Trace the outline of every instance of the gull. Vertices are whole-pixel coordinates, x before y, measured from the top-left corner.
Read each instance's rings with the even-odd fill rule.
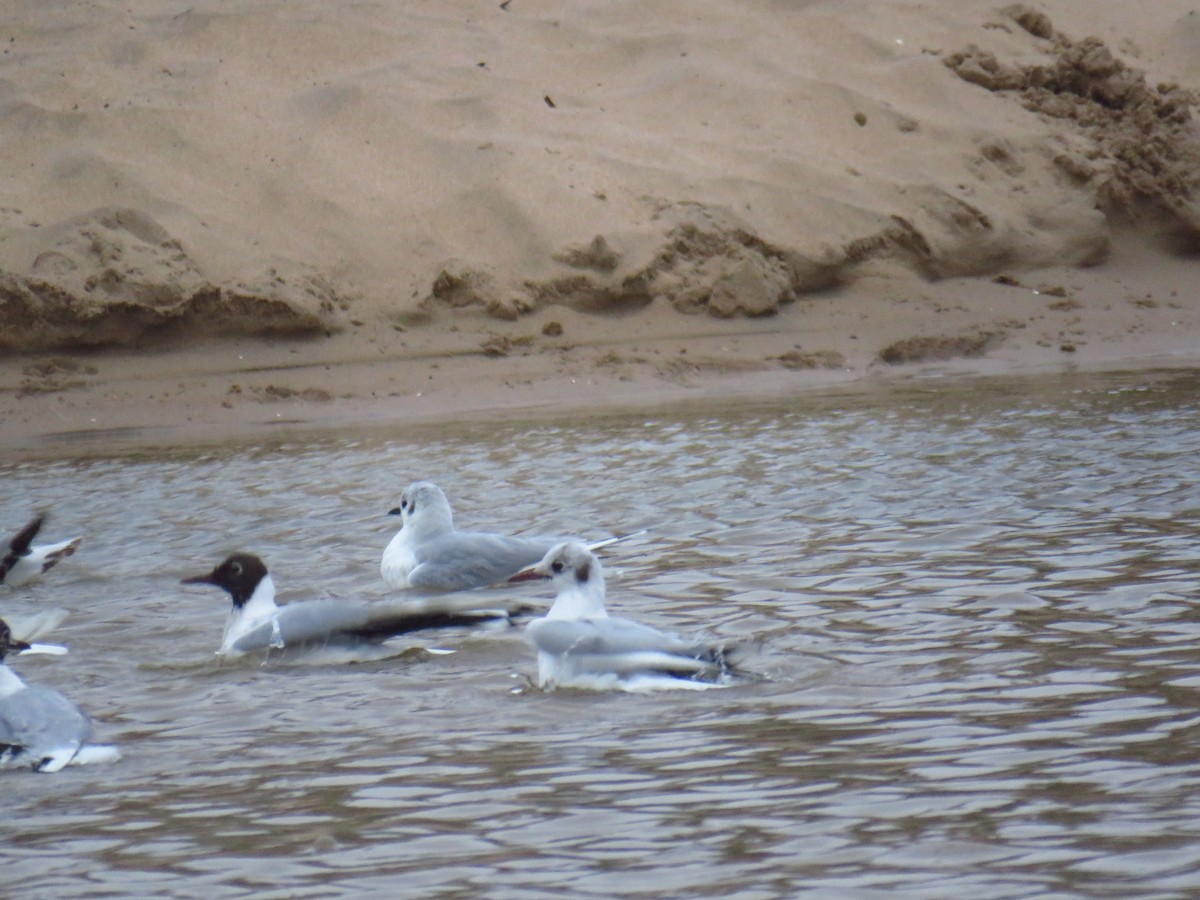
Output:
[[[704,689],[726,685],[736,673],[732,666],[734,650],[723,645],[685,639],[624,618],[610,617],[605,607],[605,581],[599,561],[584,544],[568,540],[553,547],[538,564],[519,573],[513,580],[551,578],[558,594],[546,616],[532,620],[525,629],[538,654],[538,685],[543,688],[568,687],[638,691],[674,688]]]
[[[44,513],[38,515],[15,535],[10,541],[7,549],[0,561],[0,582],[12,587],[18,587],[34,581],[64,558],[73,555],[82,538],[78,537],[48,545],[33,545],[33,541],[40,530],[46,517]]]
[[[21,586],[36,580],[61,559],[73,554],[81,541],[79,537],[51,545],[34,546],[32,542],[42,526],[46,517],[44,513],[37,516],[12,538],[0,561],[0,583],[6,583],[11,587]],[[67,615],[66,611],[58,608],[43,608],[36,615],[19,617],[11,613],[6,613],[11,631],[15,638],[26,645],[21,655],[40,654],[63,655],[68,649],[58,645],[31,642],[54,629]]]
[[[47,687],[27,684],[5,664],[5,657],[12,651],[22,652],[28,649],[28,645],[13,638],[8,624],[0,619],[0,768],[27,767],[39,772],[57,772],[67,765],[114,761],[120,758],[120,752],[113,746],[87,744],[92,732],[91,720],[78,707],[61,694]]]
[[[280,606],[275,603],[275,584],[263,561],[256,555],[241,552],[232,554],[209,573],[183,579],[182,584],[207,584],[222,588],[232,597],[232,606],[217,655],[235,657],[246,653],[294,648],[317,649],[366,650],[383,644],[390,638],[432,628],[511,624],[513,617],[524,611],[524,607],[480,608],[478,601],[470,603],[463,598],[432,598],[422,601],[360,602],[325,599],[302,601]]]
[[[389,511],[389,515],[400,515],[402,526],[385,548],[380,567],[382,577],[390,588],[426,593],[442,593],[472,589],[506,582],[515,574],[539,561],[563,537],[522,537],[486,532],[468,532],[455,529],[450,505],[442,490],[431,482],[419,481],[403,490],[398,506]],[[605,539],[590,545],[593,551],[644,532]]]

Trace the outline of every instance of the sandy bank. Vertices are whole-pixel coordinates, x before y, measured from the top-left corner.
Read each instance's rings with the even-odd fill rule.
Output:
[[[6,447],[28,449],[39,434],[160,427],[165,441],[291,419],[338,422],[451,418],[464,411],[678,402],[695,396],[787,394],[826,384],[934,374],[1192,364],[1197,361],[1200,144],[1196,125],[1200,15],[1186,3],[1060,2],[1052,10],[981,3],[684,3],[358,3],[206,2],[168,5],[146,2],[53,7],[23,2],[12,13],[0,62],[0,112],[9,128],[0,195],[0,406]]]
[[[564,308],[551,308],[509,323],[482,314],[451,314],[419,329],[376,331],[365,325],[328,338],[264,341],[251,338],[218,339],[195,347],[140,352],[110,351],[13,357],[0,360],[0,413],[5,421],[1,443],[9,456],[64,455],[110,447],[209,443],[261,434],[280,424],[336,428],[393,423],[399,432],[418,423],[459,422],[481,418],[579,416],[632,408],[659,409],[748,398],[780,401],[845,385],[862,389],[903,380],[998,374],[1200,367],[1200,308],[1177,285],[1188,283],[1192,264],[1144,251],[1099,267],[1052,269],[989,281],[961,278],[928,283],[908,275],[874,277],[791,304],[773,318],[723,320],[642,313],[636,330],[622,316],[602,319]]]

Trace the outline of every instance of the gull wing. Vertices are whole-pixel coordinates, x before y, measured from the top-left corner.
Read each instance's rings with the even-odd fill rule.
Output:
[[[0,583],[6,583],[15,588],[37,579],[61,559],[74,553],[83,538],[77,537],[53,544],[33,546],[32,542],[42,527],[45,518],[44,513],[36,517],[11,539],[8,549],[0,559]]]
[[[569,659],[574,670],[599,674],[610,673],[621,675],[652,671],[683,675],[711,672],[720,673],[725,669],[720,650],[698,643],[685,641],[674,635],[625,619],[618,618],[563,620],[542,618],[530,623],[527,630],[539,652]]]
[[[43,608],[33,615],[25,616],[6,615],[5,619],[9,625],[12,633],[16,639],[27,642],[33,642],[43,637],[51,632],[66,619],[68,614],[66,610],[61,608]]]
[[[401,635],[436,628],[473,626],[495,621],[506,622],[520,611],[517,607],[484,609],[461,602],[448,602],[448,599],[419,602],[391,602],[367,603],[332,600],[316,600],[290,604],[281,608],[267,621],[246,633],[233,644],[232,649],[239,653],[274,648],[379,642]]]
[[[37,516],[19,531],[10,541],[6,552],[0,559],[0,583],[4,582],[7,575],[22,557],[28,554],[33,540],[40,530],[45,518],[44,514]]]
[[[448,592],[466,590],[502,582],[526,567],[537,563],[558,542],[552,538],[526,538],[479,532],[455,532],[432,540],[418,547],[416,556],[422,561],[409,574],[409,583],[414,589],[432,592]]]

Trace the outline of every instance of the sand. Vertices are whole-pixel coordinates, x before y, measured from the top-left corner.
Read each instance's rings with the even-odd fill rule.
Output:
[[[0,443],[10,455],[69,451],[54,435],[128,436],[163,445],[215,439],[281,421],[344,425],[677,404],[702,398],[785,397],[831,385],[1007,372],[1198,365],[1200,361],[1200,130],[1200,11],[1187,1],[1147,4],[1070,0],[1043,7],[965,2],[550,2],[332,3],[296,0],[100,3],[11,3],[0,33],[0,358]]]

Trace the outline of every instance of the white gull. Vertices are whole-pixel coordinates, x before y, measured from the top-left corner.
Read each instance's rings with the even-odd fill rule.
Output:
[[[398,505],[388,513],[401,516],[401,528],[386,547],[380,565],[381,575],[390,588],[421,593],[442,593],[465,590],[503,583],[517,573],[539,561],[554,546],[563,541],[564,537],[523,537],[487,532],[458,531],[454,526],[451,507],[443,491],[432,482],[418,481],[404,490]],[[592,550],[635,536],[626,535],[602,540],[590,545]]]
[[[516,579],[551,578],[558,593],[547,615],[530,622],[525,628],[538,653],[538,685],[544,688],[563,687],[641,691],[667,689],[704,689],[727,685],[736,673],[733,666],[734,649],[723,644],[685,639],[624,618],[610,617],[605,607],[605,581],[599,561],[582,543],[567,541],[554,546],[538,564],[517,575]]]
[[[92,731],[91,719],[60,693],[44,686],[27,684],[5,664],[5,657],[14,651],[23,653],[29,646],[13,637],[7,623],[0,619],[0,768],[27,767],[39,772],[56,772],[68,765],[116,761],[121,755],[114,746],[88,744]]]

